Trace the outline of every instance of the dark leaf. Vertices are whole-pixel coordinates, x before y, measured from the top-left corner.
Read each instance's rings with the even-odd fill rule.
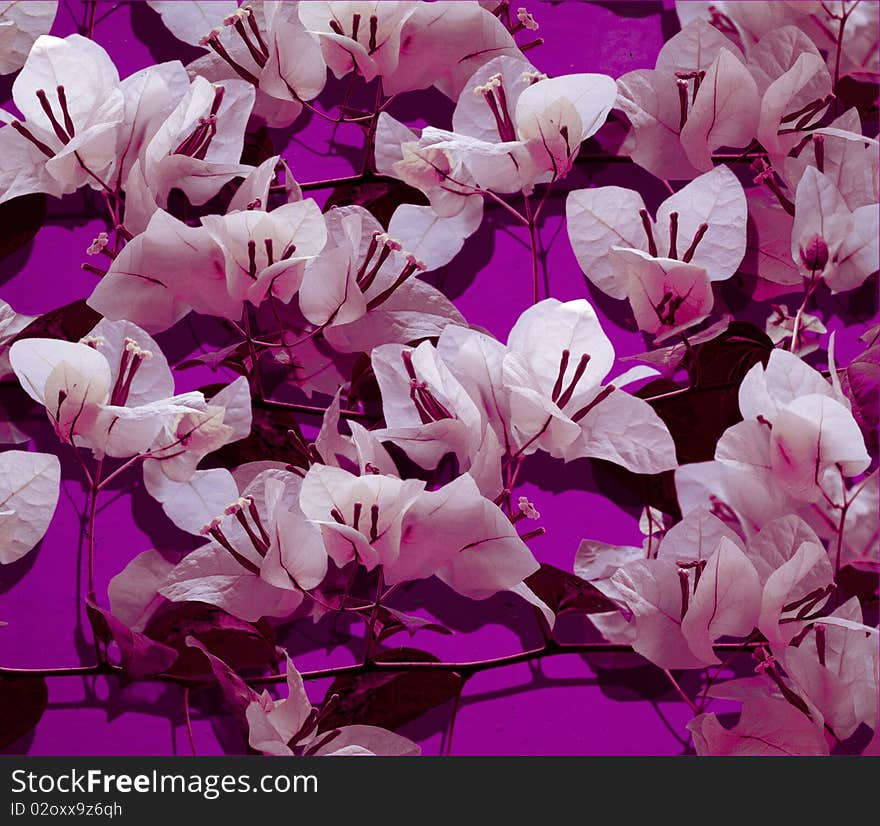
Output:
[[[449,671],[419,670],[399,673],[378,672],[337,677],[327,691],[325,702],[335,694],[339,695],[338,705],[322,722],[321,731],[346,725],[357,724],[375,725],[395,730],[435,708],[455,698],[461,692],[464,682],[460,675]],[[436,662],[437,658],[427,652],[406,648],[398,648],[380,655],[377,660],[385,662]]]
[[[105,645],[111,642],[115,642],[120,652],[121,660],[120,664],[125,675],[134,681],[166,672],[178,658],[178,652],[172,648],[131,629],[108,611],[102,609],[91,600],[87,600],[86,608],[94,633]]]
[[[406,203],[427,205],[429,200],[419,191],[395,179],[380,179],[339,185],[331,193],[325,204],[325,212],[335,206],[346,206],[357,205],[365,208],[387,229],[392,215],[399,205]]]
[[[865,436],[868,449],[872,454],[876,454],[878,447],[878,425],[880,425],[880,344],[873,344],[851,362],[848,368],[840,373],[841,388],[852,403],[852,413]]]
[[[612,603],[591,584],[572,574],[545,563],[541,565],[540,569],[525,580],[530,589],[550,607],[557,616],[566,613],[599,613],[616,610],[616,606]]]
[[[205,365],[215,370],[223,366],[228,367],[243,375],[248,376],[248,371],[245,363],[250,355],[248,346],[246,342],[238,342],[216,350],[196,355],[176,365],[174,369],[179,370],[187,369],[196,366]],[[218,384],[218,392],[220,387]]]
[[[37,725],[46,709],[48,701],[48,691],[45,678],[41,676],[28,676],[14,677],[0,676],[0,748],[4,748],[27,734]]]
[[[277,154],[274,148],[269,131],[264,125],[254,131],[245,133],[240,163],[251,165],[256,167]]]
[[[244,439],[224,446],[211,455],[212,464],[228,467],[234,467],[250,461],[272,460],[301,465],[303,459],[288,435],[288,431],[297,427],[297,423],[291,412],[280,407],[266,407],[254,398],[252,406],[252,426],[250,434]]]
[[[378,632],[378,640],[382,641],[401,631],[405,631],[412,637],[418,631],[431,631],[450,636],[453,632],[445,626],[429,619],[421,617],[409,615],[384,606],[380,606],[378,621],[380,625]]]
[[[835,89],[836,96],[840,106],[840,111],[845,111],[853,107],[857,108],[860,112],[865,112],[875,107],[880,93],[880,85],[875,81],[858,79],[852,76],[848,75],[839,79]]]
[[[717,442],[725,430],[742,419],[739,409],[738,392],[743,378],[754,365],[767,362],[774,346],[768,336],[758,328],[746,322],[733,321],[721,335],[692,346],[682,363],[689,375],[690,387],[684,387],[667,379],[657,379],[640,388],[635,395],[646,399],[668,428],[675,444],[678,463],[683,464],[707,461],[714,459]],[[680,513],[676,499],[673,471],[655,475],[637,475],[606,462],[596,462],[615,479],[639,495],[641,502],[678,518]]]
[[[71,341],[78,341],[93,329],[96,324],[101,320],[102,316],[86,304],[85,300],[81,299],[55,309],[37,317],[15,337],[15,341],[28,338],[53,338]]]
[[[195,637],[186,637],[185,644],[187,652],[192,655],[192,659],[201,665],[200,674],[211,674],[217,680],[226,701],[234,713],[244,718],[248,706],[255,697],[255,693],[239,675],[225,662]]]
[[[845,564],[835,578],[836,590],[836,598],[841,605],[853,596],[857,596],[861,602],[863,610],[871,607],[875,611],[878,604],[878,588],[880,588],[880,574],[875,570],[860,568]]]
[[[662,378],[652,382],[640,389],[636,395],[649,400],[655,411],[667,425],[675,443],[679,464],[713,460],[717,441],[726,429],[741,420],[738,401],[739,384],[750,369],[759,362],[766,365],[774,345],[765,333],[748,323],[733,321],[722,335],[693,347],[684,361],[690,380],[690,388],[684,389]]]
[[[739,384],[751,367],[760,362],[766,365],[774,346],[767,334],[749,322],[731,321],[726,330],[719,335],[692,348],[692,352],[684,361],[693,387],[708,388],[726,384]]]
[[[0,205],[0,260],[4,259],[31,241],[44,222],[46,214],[46,196],[42,194],[30,194],[15,198]]]
[[[235,670],[260,669],[274,662],[276,658],[274,635],[270,626],[266,622],[251,623],[238,619],[215,607],[197,602],[167,603],[153,615],[145,629],[145,635],[177,651],[179,656],[169,673],[181,676],[206,676],[206,664],[203,656],[185,641],[191,636]]]

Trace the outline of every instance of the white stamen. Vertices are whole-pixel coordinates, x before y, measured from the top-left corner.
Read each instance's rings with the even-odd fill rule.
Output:
[[[540,518],[540,514],[532,503],[524,495],[518,498],[518,506],[520,511],[527,519],[536,520]]]
[[[525,7],[519,7],[517,10],[517,19],[524,28],[528,30],[536,30],[540,27],[532,15],[528,11]]]
[[[108,244],[109,240],[109,235],[105,232],[100,232],[96,238],[92,242],[86,251],[88,255],[96,255],[101,253]]]
[[[138,343],[133,338],[126,338],[124,342],[125,350],[135,356],[145,360],[150,360],[153,356],[152,351],[142,349]]]
[[[205,47],[214,40],[218,39],[223,29],[217,28],[213,28],[206,34],[199,38],[199,45]]]

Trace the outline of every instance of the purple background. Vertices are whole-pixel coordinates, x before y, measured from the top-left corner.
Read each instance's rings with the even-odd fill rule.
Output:
[[[633,657],[604,661],[568,656],[481,673],[468,683],[455,728],[454,754],[676,754],[685,751],[688,710],[667,687],[662,674]],[[0,638],[0,661],[5,666],[32,667],[70,665],[92,661],[90,634],[81,609],[85,493],[75,462],[62,450],[64,477],[57,512],[42,545],[21,561],[0,570]],[[50,680],[50,706],[37,730],[6,750],[34,754],[189,754],[182,716],[182,691],[177,686],[156,684],[121,687],[116,680],[65,678]],[[615,77],[634,68],[652,68],[662,42],[678,29],[670,3],[530,3],[546,43],[527,56],[551,76],[574,71],[604,72]],[[522,492],[536,503],[548,535],[530,543],[539,559],[570,571],[579,539],[590,538],[621,544],[639,544],[638,506],[629,492],[593,475],[587,461],[564,465],[535,456],[522,467]],[[34,242],[0,263],[0,296],[21,312],[37,314],[90,294],[95,278],[79,269],[88,243],[104,227],[91,192],[49,203],[49,220]],[[487,203],[487,221],[452,264],[435,277],[470,322],[487,327],[502,338],[531,300],[531,275],[525,231]],[[468,603],[433,581],[398,590],[396,608],[431,611],[457,632],[451,637],[422,633],[411,643],[449,659],[468,660],[511,653],[540,642],[531,608],[513,597],[498,596],[484,603]],[[586,289],[565,232],[564,195],[570,189],[612,183],[639,188],[653,207],[666,195],[661,184],[635,167],[612,165],[577,168],[548,201],[541,229],[551,294],[561,300],[590,296],[620,356],[641,352],[646,346],[628,320],[625,305]],[[100,599],[108,582],[134,555],[152,547],[187,547],[192,540],[177,532],[142,489],[136,470],[103,495],[98,523],[97,586]],[[95,39],[108,50],[123,76],[156,61],[194,56],[192,50],[172,38],[145,4],[123,4],[96,25]],[[277,132],[274,141],[301,182],[352,173],[361,159],[361,132],[345,125],[334,135],[326,122],[303,118],[289,147]],[[324,649],[331,624],[326,620],[316,628],[306,621],[279,629],[301,670],[351,662],[358,648]],[[199,754],[241,749],[241,739],[209,696],[202,707],[194,697],[194,732]],[[411,122],[448,126],[452,105],[437,93],[414,93],[394,106],[392,113]],[[438,753],[451,708],[447,704],[402,731],[422,743],[426,754]],[[159,339],[174,362],[197,350],[204,320],[190,320]],[[84,16],[81,3],[62,3],[53,32],[62,36],[77,30]],[[178,390],[192,389],[207,381],[203,370],[177,372]],[[342,85],[331,80],[320,102],[328,108],[339,100]],[[586,621],[560,623],[561,638],[581,636]],[[38,449],[56,451],[43,426],[36,427]],[[8,106],[12,77],[0,79],[0,105]],[[313,699],[320,700],[327,684],[309,683]],[[864,326],[846,332],[844,355]],[[621,129],[610,124],[603,132],[612,144]],[[98,19],[115,4],[99,3]],[[755,317],[764,323],[767,305]],[[327,193],[311,193],[320,201]]]

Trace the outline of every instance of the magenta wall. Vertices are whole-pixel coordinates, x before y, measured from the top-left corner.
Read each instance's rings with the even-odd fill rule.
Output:
[[[478,674],[468,685],[456,726],[453,754],[679,754],[687,748],[684,726],[691,714],[663,682],[662,675],[631,656],[628,669],[610,671],[580,657],[565,657]],[[81,609],[82,529],[85,494],[72,458],[65,454],[61,495],[56,516],[41,546],[23,560],[0,571],[0,635],[0,664],[21,667],[68,665],[91,661],[90,633]],[[65,678],[50,681],[50,707],[36,731],[7,750],[32,754],[145,754],[188,753],[179,687],[154,684],[121,688],[116,680]],[[636,68],[651,68],[663,40],[678,28],[670,3],[530,2],[547,44],[528,55],[547,74],[594,70],[615,76]],[[639,543],[638,508],[630,493],[592,475],[589,462],[566,466],[533,456],[522,472],[532,482],[522,491],[537,503],[549,532],[531,545],[539,559],[570,571],[579,539],[587,537],[620,544]],[[437,279],[469,321],[503,336],[532,299],[526,236],[498,210],[488,210],[486,223]],[[95,279],[80,269],[86,247],[104,225],[84,212],[91,192],[50,203],[48,221],[34,242],[0,264],[0,296],[22,312],[37,314],[90,294]],[[401,607],[428,608],[457,632],[451,637],[426,635],[414,641],[446,658],[468,660],[514,652],[539,641],[530,607],[509,596],[473,605],[428,582],[406,591]],[[642,336],[627,328],[621,304],[588,291],[567,240],[564,223],[565,189],[614,183],[639,187],[652,202],[663,197],[659,183],[631,166],[578,167],[549,204],[542,230],[551,295],[564,300],[587,295],[594,301],[620,356],[643,351]],[[141,488],[135,471],[104,497],[98,523],[97,566],[98,592],[136,554],[151,547],[185,547],[192,540],[177,532]],[[123,4],[98,23],[95,37],[111,54],[123,76],[160,59],[189,58],[191,50],[174,40],[144,4]],[[284,154],[300,182],[351,173],[359,157],[360,132],[352,126],[338,131],[339,146],[331,153],[329,127],[314,120],[297,122],[298,132]],[[354,654],[344,647],[326,654],[327,624],[314,629],[306,623],[287,630],[286,638],[301,670],[351,661]],[[195,738],[200,754],[241,750],[240,736],[208,698],[208,706],[196,709]],[[392,113],[445,127],[452,106],[437,94],[408,95]],[[437,754],[450,709],[447,705],[408,727],[402,732],[423,743],[425,754]],[[193,350],[210,323],[195,319],[160,337],[170,357],[177,361]],[[82,3],[62,3],[53,33],[63,36],[76,30],[83,13]],[[178,372],[178,387],[183,391],[203,384],[205,373]],[[40,450],[56,450],[44,430],[36,426]],[[0,106],[8,105],[11,81],[0,79]],[[339,86],[331,82],[322,100],[331,106]],[[561,636],[580,630],[561,623]],[[310,684],[319,700],[326,685]],[[99,16],[115,5],[100,3]]]

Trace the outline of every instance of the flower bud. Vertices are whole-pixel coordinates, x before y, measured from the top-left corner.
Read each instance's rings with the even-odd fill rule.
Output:
[[[816,235],[808,241],[806,245],[800,248],[800,257],[803,264],[806,268],[814,272],[818,272],[823,270],[828,262],[829,254],[827,243],[821,236]]]

